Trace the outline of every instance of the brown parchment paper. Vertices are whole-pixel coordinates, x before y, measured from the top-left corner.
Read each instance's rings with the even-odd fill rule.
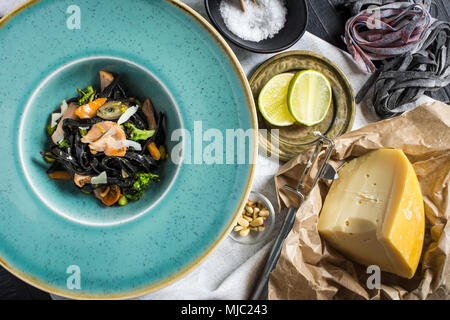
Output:
[[[426,104],[395,118],[374,123],[358,130],[347,133],[336,140],[336,147],[329,162],[337,169],[352,158],[360,156],[372,150],[382,148],[395,148],[403,150],[413,165],[419,180],[425,203],[426,226],[425,241],[421,261],[413,279],[405,279],[389,273],[381,272],[381,289],[368,289],[366,282],[370,275],[365,267],[348,259],[320,238],[317,228],[318,217],[330,183],[323,181],[319,183],[297,213],[294,226],[284,243],[281,255],[276,267],[271,275],[269,283],[269,299],[445,299],[450,300],[450,222],[449,192],[450,170],[450,106],[440,102]],[[298,207],[298,198],[281,187],[287,184],[295,188],[312,149],[299,155],[283,166],[276,175],[275,180],[280,207]],[[307,178],[306,185],[310,185],[313,176],[317,173],[318,161]],[[321,151],[319,160],[323,159],[325,151]]]

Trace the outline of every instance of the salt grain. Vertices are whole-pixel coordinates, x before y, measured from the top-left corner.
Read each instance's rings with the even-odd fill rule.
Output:
[[[258,42],[268,38],[272,38],[284,27],[286,20],[287,9],[285,4],[285,0],[257,0],[257,6],[251,0],[243,0],[245,7],[245,12],[242,11],[237,0],[222,0],[220,4],[220,13],[228,29],[234,34],[244,40]]]

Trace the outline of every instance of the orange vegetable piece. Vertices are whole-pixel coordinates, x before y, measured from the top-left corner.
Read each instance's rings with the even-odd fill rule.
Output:
[[[56,172],[48,173],[48,177],[52,179],[65,180],[72,180],[72,179],[71,175],[67,172],[63,171],[54,171]]]
[[[117,202],[119,199],[121,195],[120,188],[116,185],[111,185],[110,188],[109,192],[103,197],[102,196],[101,200],[106,206],[110,206]]]
[[[99,98],[95,100],[79,107],[75,110],[75,113],[79,118],[84,119],[91,118],[96,115],[98,109],[106,102],[107,98]]]
[[[154,142],[152,142],[148,145],[148,149],[152,157],[156,160],[160,160],[161,156],[161,154],[158,148]]]

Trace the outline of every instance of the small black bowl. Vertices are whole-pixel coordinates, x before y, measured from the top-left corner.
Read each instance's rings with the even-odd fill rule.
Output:
[[[286,0],[287,11],[286,24],[275,37],[257,42],[244,40],[232,33],[226,26],[220,13],[220,1],[235,1],[239,4],[238,0],[205,0],[205,5],[206,11],[212,23],[219,32],[227,39],[236,45],[240,47],[256,53],[274,53],[282,51],[294,45],[303,35],[306,29],[308,16],[307,6],[305,0]]]

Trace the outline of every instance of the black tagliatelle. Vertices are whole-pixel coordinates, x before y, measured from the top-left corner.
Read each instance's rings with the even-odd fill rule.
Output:
[[[90,85],[84,90],[78,89],[79,95],[62,103],[60,108],[53,113],[46,130],[53,143],[48,152],[40,152],[51,165],[47,172],[49,178],[71,180],[83,193],[92,193],[107,206],[115,204],[126,205],[129,200],[139,200],[150,183],[159,181],[157,170],[162,161],[168,158],[165,146],[164,117],[162,112],[156,113],[151,102],[148,98],[141,104],[139,100],[128,95],[120,83],[120,75],[100,70],[100,88],[98,92]]]
[[[402,113],[411,109],[415,106],[417,100],[425,93],[435,91],[450,85],[450,23],[440,21],[436,21],[428,28],[426,40],[417,48],[415,52],[410,52],[390,60],[386,60],[382,66],[373,74],[357,94],[356,99],[357,103],[361,102],[372,87],[373,89],[372,104],[377,115],[384,119],[399,115]]]
[[[422,18],[427,17],[431,4],[431,0],[406,0],[402,1],[388,0],[345,0],[344,3],[354,17],[348,21],[353,21],[352,29],[347,29],[348,34],[357,30],[359,34],[363,34],[367,39],[358,38],[358,42],[363,44],[363,49],[368,52],[371,60],[383,60],[375,70],[373,64],[367,69],[374,72],[356,96],[356,102],[360,103],[366,96],[370,97],[370,104],[378,116],[382,119],[390,118],[401,114],[415,107],[417,101],[423,94],[439,90],[450,85],[450,23],[437,20],[425,24],[420,22]],[[366,18],[365,22],[370,21],[372,25],[370,29],[366,26],[362,29],[357,17],[362,14]],[[395,17],[396,12],[400,7],[409,11],[401,12]],[[373,24],[377,19],[381,21],[380,28]],[[396,28],[388,27],[389,23],[395,23]],[[384,16],[383,11],[393,15]],[[416,39],[414,43],[407,44],[412,39]],[[405,19],[404,23],[397,24],[403,19]],[[384,55],[385,52],[396,53]],[[386,52],[386,46],[390,47]]]

